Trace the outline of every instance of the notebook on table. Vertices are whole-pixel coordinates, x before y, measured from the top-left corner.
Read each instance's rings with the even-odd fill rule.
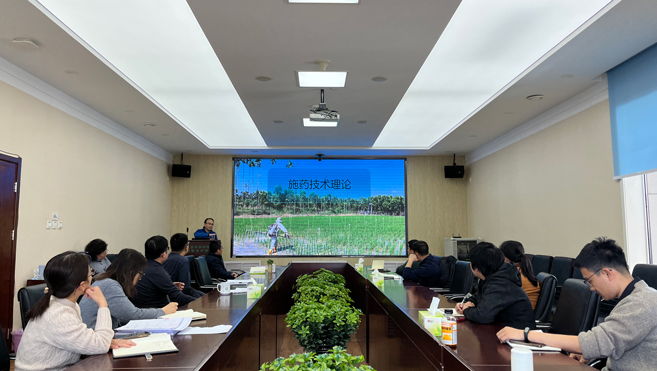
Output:
[[[165,333],[156,333],[146,337],[132,340],[136,345],[129,348],[123,348],[113,349],[112,352],[114,358],[123,358],[136,356],[140,356],[148,354],[154,355],[155,354],[178,352],[178,349],[172,341],[170,335]]]
[[[175,313],[158,317],[159,318],[190,318],[193,320],[191,321],[199,320],[203,320],[207,318],[207,317],[206,313],[196,312],[192,309],[187,309],[189,310],[181,310],[175,312]]]

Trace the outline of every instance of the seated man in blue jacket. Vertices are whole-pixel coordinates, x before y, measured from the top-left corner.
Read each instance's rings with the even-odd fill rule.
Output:
[[[459,303],[456,307],[457,312],[464,315],[467,319],[475,323],[504,325],[519,329],[529,328],[535,329],[534,313],[529,298],[523,289],[520,273],[516,266],[505,262],[505,257],[503,252],[491,243],[481,242],[472,249],[469,254],[471,261],[471,269],[476,277],[482,280],[477,293],[463,304]]]
[[[412,240],[408,242],[409,258],[403,271],[403,278],[409,280],[413,281],[427,287],[440,287],[440,259],[430,254],[429,253],[428,244],[424,241],[416,240]],[[419,266],[417,269],[413,269],[413,263],[418,262],[419,260]]]
[[[199,229],[198,230],[194,232],[194,238],[199,239],[205,239],[216,240],[217,238],[216,232],[213,231],[214,221],[212,218],[206,218],[204,222],[204,227]]]
[[[213,278],[228,279],[232,279],[238,276],[238,274],[234,272],[227,271],[223,260],[222,253],[223,249],[222,248],[221,241],[217,240],[215,241],[211,241],[209,245],[209,251],[206,256],[206,260],[210,273]]]
[[[171,302],[176,302],[181,306],[185,305],[197,298],[187,295],[182,292],[184,288],[184,284],[180,282],[173,282],[171,278],[164,268],[163,263],[167,260],[169,247],[167,239],[162,236],[153,236],[146,241],[145,246],[145,256],[148,262],[141,280],[136,284],[137,294],[130,299],[137,308],[160,308],[165,306]]]
[[[183,293],[197,298],[203,296],[203,293],[199,292],[191,287],[191,277],[189,260],[185,256],[189,250],[188,236],[183,233],[175,233],[170,240],[171,252],[166,260],[163,264],[164,268],[170,276],[172,281],[184,283]]]

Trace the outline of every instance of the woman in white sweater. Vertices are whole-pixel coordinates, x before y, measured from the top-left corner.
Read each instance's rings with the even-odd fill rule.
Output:
[[[115,329],[127,323],[131,320],[154,319],[167,314],[171,314],[176,312],[178,304],[174,302],[170,303],[162,308],[138,308],[128,299],[136,294],[135,284],[140,280],[147,265],[147,259],[139,252],[133,249],[122,249],[114,261],[102,275],[96,276],[96,280],[92,286],[101,289],[107,301],[111,313],[112,327]],[[80,305],[82,320],[89,328],[95,328],[97,321],[98,305],[93,299],[84,297],[81,301]]]
[[[114,333],[111,327],[111,316],[102,292],[98,287],[91,287],[91,271],[88,264],[89,260],[85,254],[69,251],[53,257],[46,265],[44,275],[48,291],[31,309],[27,314],[28,320],[17,354],[15,365],[17,370],[61,370],[77,362],[82,354],[100,354],[108,352],[109,348],[128,347],[135,345],[133,341],[113,339]],[[97,324],[94,329],[89,329],[82,321],[77,300],[83,294],[98,304]]]

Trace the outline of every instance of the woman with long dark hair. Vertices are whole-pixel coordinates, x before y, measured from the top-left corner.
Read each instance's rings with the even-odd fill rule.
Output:
[[[15,363],[17,370],[61,370],[77,362],[82,354],[100,354],[108,352],[109,348],[128,347],[135,345],[133,341],[113,339],[114,333],[111,327],[111,316],[102,289],[91,287],[91,271],[88,258],[85,254],[69,251],[58,255],[48,261],[44,271],[44,277],[48,291],[31,309],[27,314],[28,322],[23,335]],[[89,329],[81,320],[77,299],[83,294],[98,305],[97,316],[98,320],[95,329]]]
[[[525,256],[525,251],[523,246],[520,242],[511,240],[501,243],[500,248],[505,256],[505,261],[516,265],[521,273],[522,287],[529,297],[533,309],[534,309],[540,293],[540,288],[536,277],[534,273],[532,264],[528,257]]]
[[[148,319],[154,319],[160,316],[176,312],[178,304],[174,302],[169,304],[162,308],[136,308],[129,299],[136,294],[135,286],[144,274],[144,270],[147,265],[147,261],[143,254],[133,249],[122,249],[114,261],[103,274],[97,277],[92,286],[100,288],[106,297],[111,314],[112,328],[120,327],[131,320]],[[97,322],[98,304],[89,298],[83,298],[80,304],[82,320],[89,328],[93,328]]]
[[[111,263],[107,257],[108,251],[108,244],[104,241],[100,239],[94,239],[87,244],[85,248],[85,252],[90,256],[89,266],[94,270],[96,275],[103,273],[108,268]]]

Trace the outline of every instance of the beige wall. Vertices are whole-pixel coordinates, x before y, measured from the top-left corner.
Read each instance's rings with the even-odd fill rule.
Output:
[[[578,114],[503,149],[468,166],[466,170],[468,206],[467,210],[468,228],[472,236],[480,237],[495,244],[511,239],[521,241],[528,252],[544,254],[575,257],[585,244],[600,235],[615,239],[622,246],[623,239],[620,183],[613,180],[613,168],[608,101],[604,101]]]
[[[68,250],[82,251],[87,242],[94,238],[101,238],[108,242],[112,254],[127,246],[143,251],[143,242],[155,233],[169,236],[171,192],[166,163],[48,105],[0,81],[0,149],[22,156],[22,167],[17,242],[15,291],[25,285],[25,281],[33,275],[32,270],[58,253]],[[46,221],[50,219],[55,211],[64,225],[62,230],[46,230]],[[14,328],[21,328],[17,301],[14,305]]]
[[[466,214],[466,192],[464,179],[444,179],[443,166],[452,164],[452,157],[410,157],[407,161],[407,178],[408,238],[426,240],[430,247],[431,253],[443,255],[443,239],[455,233],[467,235]],[[232,178],[233,162],[231,156],[201,156],[189,155],[184,157],[185,163],[192,166],[192,178],[172,178],[171,183],[172,194],[171,209],[171,233],[184,232],[188,227],[191,233],[202,226],[205,217],[214,217],[216,230],[219,239],[225,242],[231,240],[232,202],[233,182]],[[288,258],[275,258],[276,264],[286,264],[294,259]],[[350,257],[349,262],[355,263],[358,259]],[[338,258],[325,258],[324,260],[345,260]],[[366,265],[372,260],[366,258]],[[173,162],[180,161],[178,156]],[[266,259],[260,259],[264,265]],[[458,159],[461,164],[464,158]]]

